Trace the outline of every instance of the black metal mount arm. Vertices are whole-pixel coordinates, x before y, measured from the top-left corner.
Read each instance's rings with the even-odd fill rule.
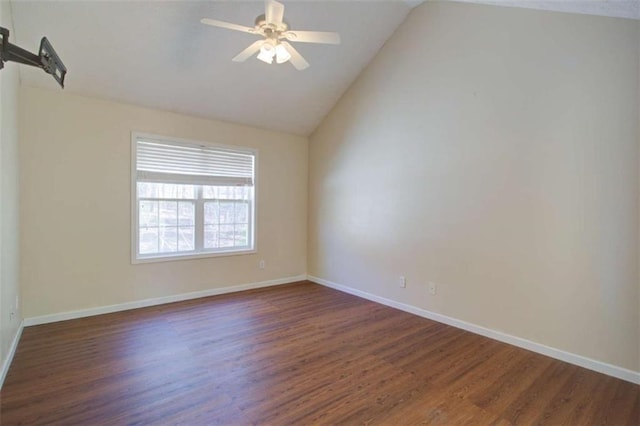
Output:
[[[62,88],[64,88],[64,80],[67,72],[66,68],[45,36],[41,41],[39,51],[37,55],[15,45],[9,42],[9,30],[0,26],[0,35],[2,39],[0,43],[0,71],[4,66],[4,62],[11,61],[41,68],[47,73],[52,75]]]

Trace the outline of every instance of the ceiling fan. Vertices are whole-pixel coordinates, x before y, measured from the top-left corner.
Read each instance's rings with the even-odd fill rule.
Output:
[[[257,58],[271,65],[274,61],[279,64],[290,61],[297,70],[304,70],[310,65],[288,41],[297,42],[328,44],[340,44],[340,37],[338,33],[328,32],[290,30],[288,24],[283,20],[284,14],[284,5],[274,0],[266,0],[265,14],[260,15],[256,18],[254,27],[250,27],[207,18],[202,18],[201,23],[223,28],[245,32],[263,37],[263,39],[256,41],[231,60],[238,62],[243,62],[259,51]]]

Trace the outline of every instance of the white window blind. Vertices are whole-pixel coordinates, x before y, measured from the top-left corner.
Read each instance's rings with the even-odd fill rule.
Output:
[[[232,186],[236,185],[253,186],[254,164],[254,154],[246,152],[211,146],[189,144],[138,138],[136,142],[136,166],[137,182],[155,182],[185,184]]]

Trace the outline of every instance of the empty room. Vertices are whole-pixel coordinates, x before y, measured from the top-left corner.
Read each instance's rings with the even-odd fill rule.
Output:
[[[178,1],[0,0],[0,425],[178,425],[426,424],[449,425],[640,425],[640,0],[354,0]]]

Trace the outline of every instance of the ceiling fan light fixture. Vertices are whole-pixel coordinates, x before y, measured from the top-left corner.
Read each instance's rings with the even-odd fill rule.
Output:
[[[258,59],[268,64],[272,64],[273,62],[273,56],[269,54],[262,51],[257,55],[257,59]]]
[[[270,43],[269,42],[265,42],[260,49],[260,52],[257,58],[266,63],[271,64],[273,63],[273,59],[276,54],[276,50],[274,46]]]
[[[283,44],[278,44],[275,49],[276,55],[276,61],[279,65],[280,64],[287,62],[291,57],[291,55]]]

